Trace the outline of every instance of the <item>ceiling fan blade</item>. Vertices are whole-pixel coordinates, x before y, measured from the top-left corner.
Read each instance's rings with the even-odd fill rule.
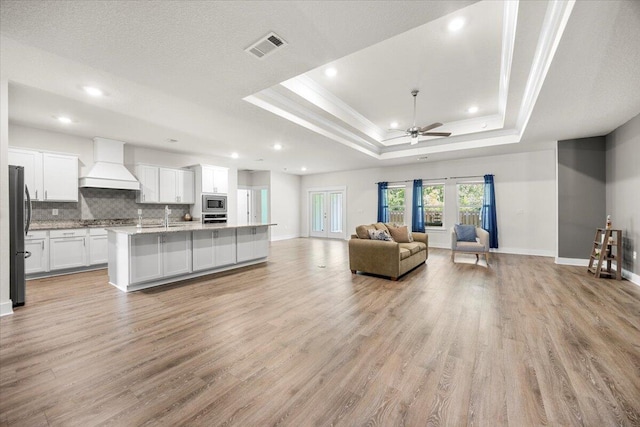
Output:
[[[451,135],[451,132],[420,132],[420,135],[423,136],[434,136],[447,137]]]
[[[436,122],[424,127],[423,127],[419,129],[419,132],[425,132],[438,127],[443,126],[443,124],[438,122]]]

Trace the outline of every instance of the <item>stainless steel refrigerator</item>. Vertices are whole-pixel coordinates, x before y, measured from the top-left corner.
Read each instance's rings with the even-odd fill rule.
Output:
[[[20,306],[25,304],[26,296],[25,261],[31,254],[25,250],[25,237],[28,232],[31,220],[31,201],[29,195],[28,189],[25,184],[24,177],[24,167],[9,165],[9,210],[10,232],[10,297],[14,306]]]

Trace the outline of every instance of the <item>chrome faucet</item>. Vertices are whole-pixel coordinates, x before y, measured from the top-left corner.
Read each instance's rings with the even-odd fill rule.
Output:
[[[169,224],[169,216],[170,210],[168,207],[168,205],[165,205],[164,220],[164,225],[165,229],[168,228]]]

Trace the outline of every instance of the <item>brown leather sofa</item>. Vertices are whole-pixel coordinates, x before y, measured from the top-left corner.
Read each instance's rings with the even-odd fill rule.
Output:
[[[397,280],[399,277],[425,262],[428,257],[428,235],[424,233],[412,232],[413,242],[400,243],[393,241],[371,240],[368,233],[369,229],[388,229],[389,224],[378,223],[369,225],[361,225],[356,228],[356,234],[352,235],[349,241],[349,259],[351,272],[354,274],[359,271],[388,277],[392,280]]]

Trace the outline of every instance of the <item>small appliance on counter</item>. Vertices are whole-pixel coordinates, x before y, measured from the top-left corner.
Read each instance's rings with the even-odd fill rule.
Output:
[[[202,223],[205,224],[226,224],[227,222],[227,214],[225,213],[202,213]]]

